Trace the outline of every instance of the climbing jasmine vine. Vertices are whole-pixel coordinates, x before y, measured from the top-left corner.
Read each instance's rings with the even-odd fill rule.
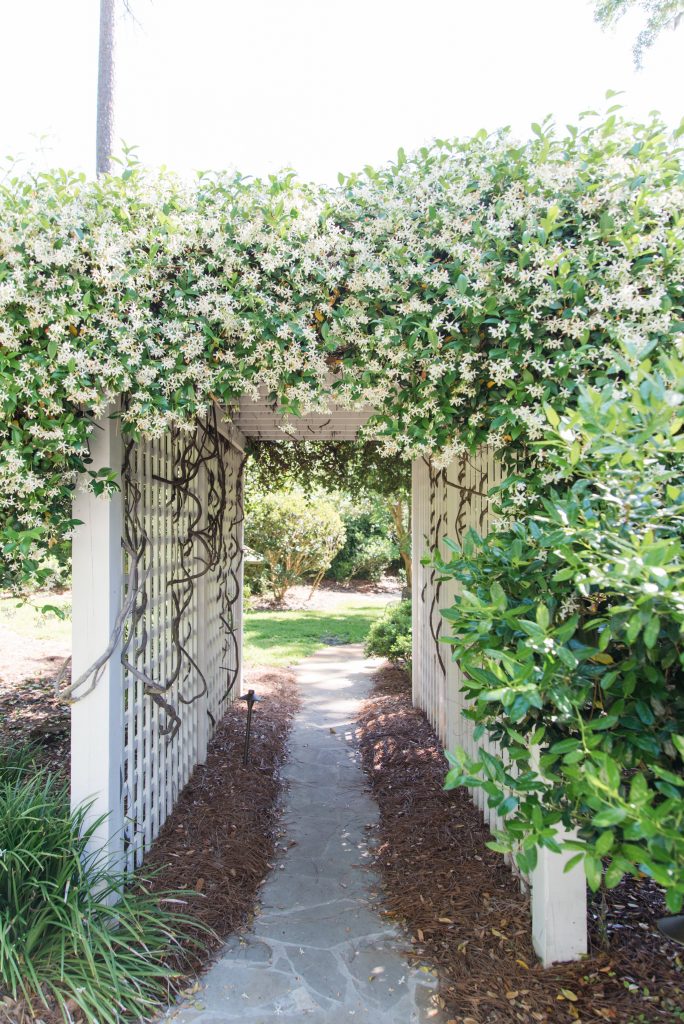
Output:
[[[123,428],[133,436],[156,436],[173,425],[189,427],[216,401],[228,407],[246,396],[268,395],[294,414],[325,409],[332,400],[346,407],[370,405],[377,411],[366,431],[390,453],[409,459],[427,453],[442,463],[485,442],[511,458],[543,435],[546,404],[562,411],[581,385],[603,382],[619,346],[676,346],[681,316],[683,196],[681,150],[656,116],[646,124],[629,123],[613,108],[602,122],[591,116],[559,135],[549,123],[533,126],[532,140],[517,143],[507,132],[433,144],[381,168],[341,177],[335,189],[302,184],[290,172],[255,181],[238,175],[202,174],[192,184],[171,174],[144,171],[129,152],[123,172],[95,181],[64,171],[22,176],[10,169],[0,188],[0,535],[4,556],[0,585],[16,587],[41,580],[43,554],[73,530],[69,500],[81,473],[88,470],[88,438],[93,424],[117,396],[126,396]],[[550,474],[540,453],[526,462],[530,488]],[[103,491],[115,485],[115,471],[92,475],[91,486]]]

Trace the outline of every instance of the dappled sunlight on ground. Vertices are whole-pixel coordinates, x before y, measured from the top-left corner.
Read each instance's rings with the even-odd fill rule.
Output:
[[[61,594],[35,594],[29,602],[21,604],[14,598],[0,598],[0,686],[14,684],[30,679],[55,675],[71,651],[71,594],[67,592]],[[53,605],[65,615],[63,619],[52,613],[43,614],[39,609],[45,605]]]
[[[364,604],[336,608],[335,612],[313,611],[262,611],[246,613],[244,625],[244,660],[247,665],[294,665],[327,644],[333,649],[341,644],[360,642],[364,640],[372,623],[382,612],[384,604]]]
[[[295,585],[289,589],[279,610],[333,611],[341,607],[347,607],[358,604],[383,606],[392,601],[397,601],[401,599],[402,584],[398,577],[385,577],[377,582],[354,580],[344,584],[325,580],[313,592],[310,585]],[[254,610],[265,610],[273,608],[273,603],[269,595],[255,595],[250,602]]]

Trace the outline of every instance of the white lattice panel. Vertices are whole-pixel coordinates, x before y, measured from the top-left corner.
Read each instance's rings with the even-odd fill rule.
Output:
[[[449,623],[441,617],[440,610],[453,604],[457,586],[453,581],[441,582],[432,567],[420,565],[421,558],[438,549],[446,559],[450,554],[444,543],[445,536],[461,545],[471,527],[483,537],[488,533],[490,526],[489,490],[503,480],[502,468],[490,449],[483,448],[473,457],[467,456],[452,462],[446,469],[437,471],[426,459],[415,462],[412,469],[413,604],[413,702],[424,710],[447,750],[460,745],[475,759],[481,746],[491,753],[500,753],[500,747],[485,736],[475,741],[473,723],[461,714],[468,703],[462,691],[462,673],[457,663],[450,658],[449,647],[439,641],[449,628]],[[587,947],[586,912],[586,884],[581,866],[567,873],[563,870],[571,854],[539,849],[537,866],[527,881],[532,887],[532,940],[545,966],[557,960],[571,960],[583,955]],[[502,823],[495,808],[488,807],[485,792],[478,788],[473,791],[473,799],[493,833]]]
[[[413,679],[414,702],[424,710],[447,750],[459,745],[474,757],[480,745],[493,751],[493,747],[487,739],[474,740],[474,725],[461,714],[466,705],[459,666],[451,657],[450,648],[440,640],[448,631],[449,625],[439,610],[452,605],[457,587],[453,581],[441,582],[433,567],[420,565],[420,559],[438,549],[445,559],[450,553],[444,542],[447,537],[461,545],[469,529],[473,528],[483,537],[489,530],[489,509],[488,490],[502,480],[502,470],[490,449],[483,448],[474,456],[464,456],[439,471],[427,460],[417,460],[413,466],[413,540],[414,562],[413,603],[414,670]],[[495,810],[487,807],[484,792],[478,789],[474,791],[473,798],[491,828],[496,829],[498,822]]]
[[[137,516],[145,540],[139,569],[144,579],[139,600],[144,602],[144,610],[127,629],[132,630],[123,675],[124,718],[122,788],[125,860],[129,870],[139,865],[178,799],[195,766],[206,757],[207,744],[226,706],[226,700],[239,694],[240,609],[242,544],[240,478],[242,454],[223,436],[209,453],[200,430],[197,441],[205,457],[193,474],[188,474],[187,493],[176,485],[192,438],[174,433],[135,444],[130,455],[129,489],[138,487]],[[210,515],[221,508],[221,494],[226,498],[219,564],[203,574],[207,548],[198,534]],[[153,702],[136,673],[141,673],[159,687],[159,702]],[[129,584],[130,556],[124,554],[124,601]],[[174,708],[181,722],[176,722],[163,703]]]
[[[225,483],[231,498],[225,512],[225,548],[223,564],[217,572],[208,574],[206,578],[205,616],[203,626],[207,678],[213,681],[208,698],[209,728],[213,728],[225,711],[227,701],[240,693],[241,655],[240,647],[242,604],[240,597],[242,589],[242,562],[243,556],[241,511],[235,514],[236,508],[241,509],[241,481],[242,453],[226,442],[224,449]],[[208,498],[212,487],[207,486]]]

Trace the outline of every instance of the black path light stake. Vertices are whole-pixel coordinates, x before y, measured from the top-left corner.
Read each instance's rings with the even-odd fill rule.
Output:
[[[661,918],[656,922],[658,928],[663,935],[674,941],[684,945],[684,915],[677,915],[675,916],[669,916]]]
[[[252,714],[254,704],[261,699],[255,695],[255,690],[251,689],[245,694],[238,699],[245,701],[248,709],[247,716],[246,730],[243,763],[246,766],[249,762],[249,752]]]

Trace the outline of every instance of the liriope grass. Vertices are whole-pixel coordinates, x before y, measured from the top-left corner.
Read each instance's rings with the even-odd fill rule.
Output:
[[[39,1017],[40,1006],[54,1002],[68,1022],[77,1006],[89,1023],[110,1024],[147,1018],[172,993],[180,978],[177,970],[170,966],[172,954],[178,953],[180,938],[190,932],[191,922],[173,910],[173,894],[150,893],[139,879],[134,888],[124,886],[122,876],[108,870],[102,855],[86,852],[98,823],[85,824],[86,809],[70,812],[66,788],[29,763],[30,758],[10,752],[9,756],[0,755],[0,986],[15,1000],[23,998]]]

